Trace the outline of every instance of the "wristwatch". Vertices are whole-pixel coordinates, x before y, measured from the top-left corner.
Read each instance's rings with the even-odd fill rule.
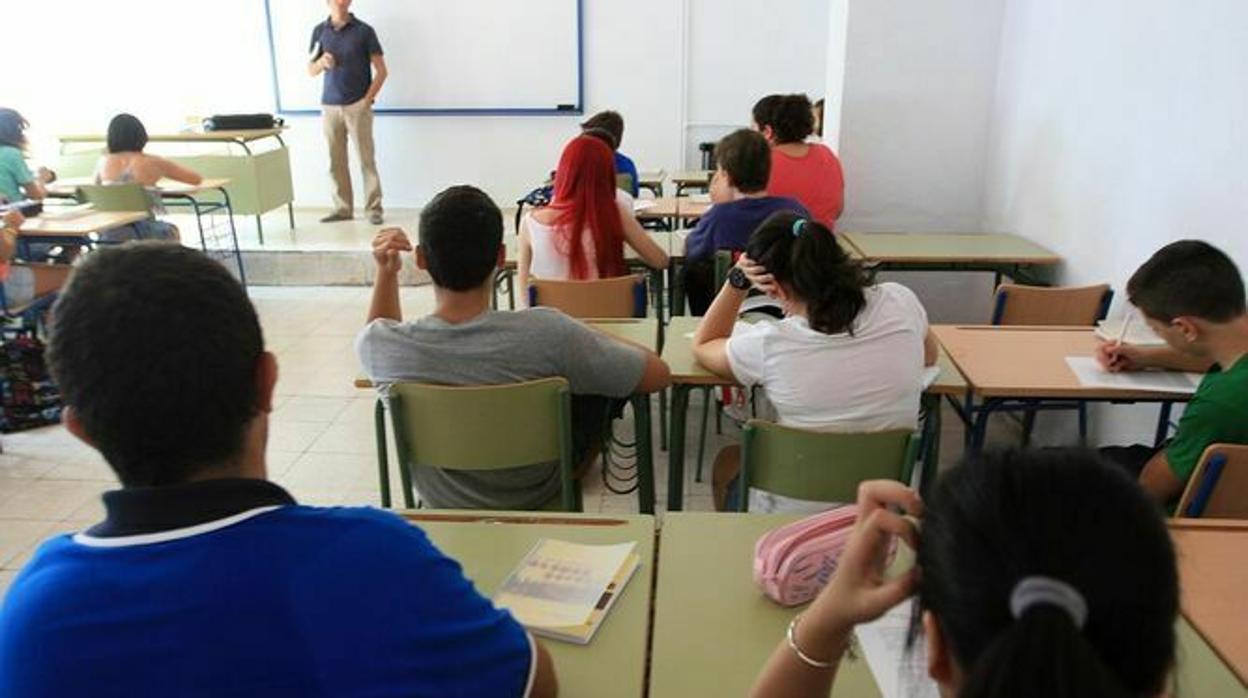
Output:
[[[752,285],[748,278],[741,268],[734,266],[728,273],[727,281],[732,288],[742,291],[748,290]]]

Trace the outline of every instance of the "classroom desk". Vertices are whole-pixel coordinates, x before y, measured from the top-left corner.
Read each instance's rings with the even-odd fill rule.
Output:
[[[713,173],[711,170],[692,170],[690,171],[679,171],[671,174],[669,178],[674,185],[676,189],[675,193],[678,197],[682,195],[686,189],[708,189]]]
[[[856,248],[864,259],[884,270],[921,271],[988,271],[997,275],[997,283],[1004,275],[1021,283],[1043,284],[1043,272],[1062,261],[1059,256],[1043,247],[1016,235],[996,233],[876,233],[846,232],[837,234]]]
[[[194,132],[149,135],[149,143],[166,144],[180,144],[208,152],[191,155],[169,155],[172,159],[207,177],[229,179],[228,192],[234,211],[255,217],[259,240],[263,244],[262,214],[282,206],[287,208],[290,226],[294,229],[293,192],[289,151],[282,137],[282,128],[236,131]],[[63,176],[88,176],[93,172],[107,136],[101,134],[71,134],[59,136],[60,158],[57,169]],[[258,144],[276,142],[276,146],[260,151]],[[214,148],[222,152],[210,152]]]
[[[637,210],[636,214],[639,220],[662,221],[669,230],[675,230],[691,223],[702,217],[711,206],[711,202],[694,202],[688,197],[662,197],[652,200],[654,202],[642,209]]]
[[[458,561],[479,592],[490,597],[523,556],[542,538],[553,538],[577,543],[596,544],[635,542],[641,563],[589,645],[582,646],[553,640],[540,640],[552,656],[561,696],[637,697],[644,694],[647,647],[654,570],[655,521],[652,516],[613,516],[566,514],[517,515],[512,513],[428,511],[404,511],[403,516],[424,531],[442,552]]]
[[[229,248],[224,252],[235,259],[241,283],[246,286],[245,270],[237,235],[232,205],[227,187],[230,183],[229,178],[204,178],[200,184],[194,185],[167,179],[148,189],[158,195],[166,207],[186,207],[191,209],[195,216],[202,252],[209,253],[207,237],[202,217],[222,210],[225,214],[229,230]],[[76,177],[59,180],[47,186],[49,197],[66,198],[76,198],[78,187],[97,183],[90,177]],[[215,193],[220,196],[219,200],[206,200],[200,195]]]
[[[663,197],[663,184],[666,177],[666,173],[663,169],[656,171],[644,171],[639,173],[638,185],[639,189],[646,189],[652,191],[656,197]]]
[[[670,513],[663,518],[656,590],[650,687],[650,697],[744,695],[783,636],[788,622],[800,609],[784,609],[766,598],[752,580],[753,545],[765,531],[801,518],[793,515]],[[1248,697],[1245,681],[1248,641],[1247,569],[1237,564],[1248,541],[1248,522],[1230,523],[1235,531],[1192,531],[1191,526],[1209,526],[1206,522],[1183,520],[1170,524],[1179,554],[1184,617],[1177,622],[1176,696]],[[879,689],[865,661],[846,658],[841,664],[831,696],[837,697],[879,696]],[[713,590],[705,582],[714,579]]]
[[[617,476],[617,480],[629,481],[635,479],[639,510],[643,514],[653,514],[656,496],[655,491],[650,394],[638,394],[630,398],[634,417],[636,478]],[[654,318],[586,319],[587,324],[611,336],[643,346],[657,352],[661,325]],[[378,459],[380,493],[382,506],[389,508],[392,502],[389,476],[385,398],[378,393],[375,403],[374,426]],[[366,376],[357,376],[353,385],[360,389],[373,390],[376,386]],[[406,508],[412,508],[416,505],[409,489],[402,493]]]
[[[982,447],[988,419],[994,411],[1026,407],[1044,409],[1043,401],[1085,402],[1098,401],[1121,402],[1157,402],[1162,404],[1156,443],[1164,441],[1172,402],[1186,402],[1192,396],[1185,394],[1084,387],[1065,362],[1066,356],[1093,356],[1096,344],[1094,329],[1090,327],[1047,327],[960,325],[935,325],[931,329],[969,385],[960,415],[968,424],[967,441],[969,449],[976,450]]]
[[[1169,522],[1178,558],[1181,587],[1181,603],[1183,614],[1194,630],[1237,677],[1241,693],[1248,693],[1248,641],[1248,565],[1243,564],[1243,557],[1248,548],[1248,521],[1197,519],[1176,519]],[[1196,691],[1190,684],[1180,688],[1190,695],[1229,695],[1222,692]]]
[[[753,544],[764,532],[799,518],[792,515],[685,513],[667,513],[663,519],[660,539],[649,697],[670,698],[681,696],[741,696],[747,693],[794,615],[802,609],[784,609],[765,597],[752,580]],[[864,659],[843,659],[831,694],[837,698],[867,698],[881,694]]]
[[[28,218],[20,227],[19,234],[24,241],[40,241],[63,242],[67,239],[79,239],[89,243],[91,234],[102,232],[134,223],[148,218],[148,212],[108,212],[90,211],[68,215],[57,215],[53,209],[48,209],[45,213],[35,217]]]
[[[713,374],[703,367],[694,356],[692,348],[692,337],[701,317],[675,316],[670,319],[662,355],[663,360],[668,364],[672,375],[670,418],[668,485],[668,511],[680,511],[683,507],[683,493],[685,458],[685,441],[689,396],[694,388],[710,386],[717,387],[734,385],[734,381]],[[942,353],[937,363],[941,370],[934,383],[925,390],[923,404],[929,417],[924,422],[924,430],[927,440],[920,483],[926,486],[935,475],[939,450],[939,397],[945,395],[961,396],[967,392],[967,384],[950,357]]]

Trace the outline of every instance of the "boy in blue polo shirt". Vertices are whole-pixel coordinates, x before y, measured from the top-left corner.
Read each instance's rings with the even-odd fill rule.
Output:
[[[607,110],[596,114],[581,124],[583,132],[596,131],[602,131],[613,139],[611,146],[613,151],[616,175],[627,175],[630,179],[630,186],[628,192],[633,198],[637,198],[640,190],[639,179],[639,173],[633,160],[619,151],[624,131],[624,122],[622,117],[617,111]]]
[[[741,129],[721,138],[715,149],[717,167],[710,184],[710,195],[714,204],[700,219],[686,240],[686,258],[682,278],[691,313],[695,316],[705,315],[717,289],[714,278],[715,256],[719,250],[743,251],[752,233],[772,214],[781,211],[790,211],[807,218],[807,210],[795,199],[769,195],[766,189],[771,171],[771,148],[763,136],[753,130]]]
[[[365,508],[317,508],[298,505],[282,488],[265,480],[265,445],[277,369],[273,355],[264,351],[259,321],[243,290],[221,266],[198,252],[168,243],[135,243],[94,253],[76,270],[57,304],[49,359],[65,403],[67,430],[102,452],[123,485],[104,495],[106,519],[83,532],[48,540],[13,583],[0,614],[0,695],[360,695],[491,696],[555,695],[554,677],[548,654],[510,617],[478,594],[456,563],[439,553],[420,530],[389,513]]]

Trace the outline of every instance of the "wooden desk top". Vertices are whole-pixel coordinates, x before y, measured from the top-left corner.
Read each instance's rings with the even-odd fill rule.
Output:
[[[678,171],[671,174],[669,178],[673,183],[680,184],[704,184],[709,183],[713,174],[712,170],[691,170],[687,171]]]
[[[657,344],[658,321],[654,318],[609,318],[607,319],[588,319],[583,321],[588,325],[611,336],[647,347],[652,351],[656,350]],[[354,381],[354,387],[361,389],[371,389],[375,386],[367,376],[357,376]]]
[[[101,212],[91,211],[63,218],[45,215],[29,218],[23,223],[19,232],[22,235],[46,237],[59,237],[82,238],[94,233],[105,231],[147,219],[151,215],[147,212]]]
[[[589,645],[583,646],[551,640],[541,640],[553,658],[561,695],[635,698],[644,692],[647,642],[654,570],[654,519],[650,516],[609,516],[561,513],[548,515],[462,511],[404,511],[404,517],[424,530],[438,549],[461,564],[465,573],[480,593],[491,597],[509,573],[540,538],[552,538],[585,544],[611,544],[635,541],[641,563]]]
[[[651,664],[650,697],[657,698],[692,696],[745,696],[776,644],[783,638],[787,624],[801,608],[783,608],[766,598],[752,580],[753,547],[757,538],[770,529],[799,518],[792,515],[726,514],[671,512],[664,516],[661,532]],[[864,659],[845,658],[841,663],[832,694],[836,698],[864,698],[881,694]]]
[[[936,263],[982,263],[1057,264],[1062,260],[1058,255],[1037,244],[1016,235],[996,233],[973,234],[967,233],[880,233],[846,232],[837,234],[848,239],[869,261],[883,262]]]
[[[149,135],[148,142],[225,142],[234,141],[249,142],[266,138],[278,136],[286,129],[282,128],[272,128],[270,129],[236,130],[205,132],[191,132]],[[102,142],[107,140],[106,134],[68,134],[57,136],[62,143],[76,142]]]
[[[1198,633],[1236,674],[1244,685],[1248,687],[1248,565],[1244,564],[1244,556],[1248,549],[1248,521],[1176,519],[1170,522],[1171,534],[1177,549],[1181,586],[1181,604],[1184,615]]]
[[[226,186],[231,182],[231,178],[204,178],[198,186],[167,179],[163,179],[149,189],[164,195],[190,195],[207,191],[216,190]],[[50,195],[59,196],[74,196],[79,186],[92,185],[96,183],[92,177],[79,177],[59,180],[47,186]]]
[[[710,202],[692,202],[689,197],[661,197],[653,200],[654,204],[646,208],[637,211],[637,218],[642,219],[666,219],[675,218],[687,221],[697,219],[704,215],[711,206]]]
[[[656,171],[644,171],[639,173],[638,178],[638,183],[640,186],[649,185],[657,185],[662,183],[667,176],[664,170]]]
[[[1143,391],[1084,387],[1065,362],[1067,356],[1094,356],[1096,342],[1093,327],[1006,327],[975,325],[933,325],[933,332],[973,391],[983,397],[1046,398],[1076,398],[1106,400],[1164,400],[1187,401],[1191,395]]]

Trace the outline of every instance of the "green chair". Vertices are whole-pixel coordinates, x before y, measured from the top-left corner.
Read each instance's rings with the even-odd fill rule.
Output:
[[[753,487],[784,496],[808,500],[848,503],[857,501],[857,489],[861,482],[874,479],[890,479],[909,484],[918,455],[919,435],[906,429],[867,433],[841,433],[819,432],[786,427],[759,420],[752,420],[746,425],[742,439],[742,469],[738,480],[739,512],[748,511],[749,489]]]
[[[634,180],[632,175],[628,173],[616,173],[616,182],[617,188],[631,195],[634,189]]]
[[[573,476],[570,388],[564,378],[548,378],[534,381],[505,385],[455,387],[408,383],[393,384],[389,388],[388,398],[400,469],[405,505],[414,508],[411,472],[417,467],[435,467],[451,470],[494,470],[558,461],[562,488],[560,502],[564,511],[581,511],[580,489]],[[383,470],[380,476],[385,480],[389,475]]]
[[[90,203],[96,211],[119,212],[150,211],[152,202],[146,190],[139,184],[128,183],[126,184],[91,185],[79,185],[77,198],[84,203]]]

